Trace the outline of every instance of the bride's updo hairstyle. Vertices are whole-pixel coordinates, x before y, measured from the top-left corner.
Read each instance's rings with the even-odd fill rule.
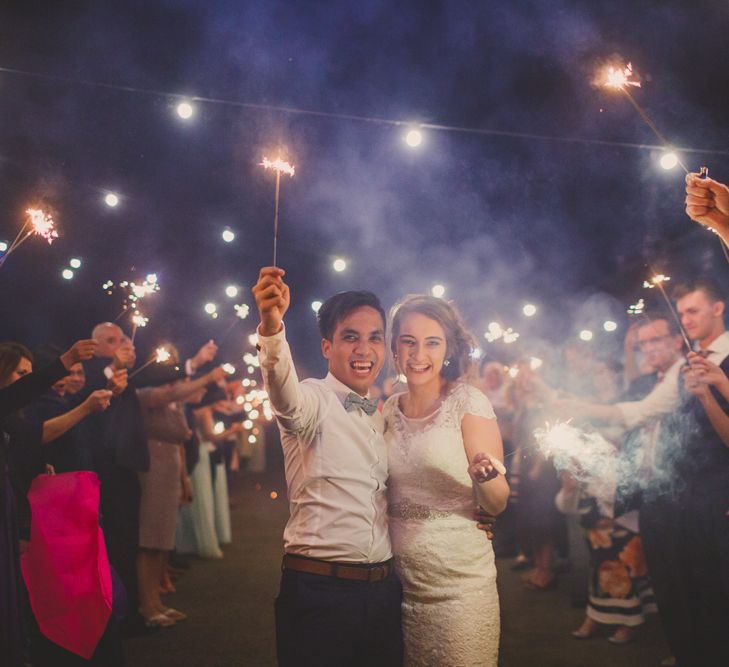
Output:
[[[467,374],[471,366],[471,353],[475,346],[474,339],[468,331],[459,312],[452,303],[440,298],[424,295],[408,295],[390,309],[391,331],[391,340],[390,345],[392,354],[396,356],[397,340],[403,319],[414,312],[436,321],[444,331],[446,339],[446,362],[441,369],[441,376],[448,381],[454,381]]]

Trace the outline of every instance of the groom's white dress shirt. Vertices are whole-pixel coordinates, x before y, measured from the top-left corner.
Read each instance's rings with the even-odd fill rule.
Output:
[[[260,364],[266,389],[279,425],[284,455],[290,514],[284,533],[285,552],[325,560],[364,563],[383,562],[392,556],[387,523],[386,481],[387,477],[387,451],[383,435],[384,421],[378,410],[370,417],[358,408],[347,412],[342,403],[351,390],[330,374],[323,379],[298,380],[285,334],[284,330],[270,337],[258,335]]]

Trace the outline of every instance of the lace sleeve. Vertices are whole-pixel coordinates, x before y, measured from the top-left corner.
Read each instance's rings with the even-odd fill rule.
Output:
[[[488,419],[497,419],[489,399],[484,393],[472,386],[464,383],[459,385],[454,393],[459,416],[460,419],[466,414],[470,414]]]

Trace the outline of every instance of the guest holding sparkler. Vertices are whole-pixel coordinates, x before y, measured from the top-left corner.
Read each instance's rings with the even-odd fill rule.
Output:
[[[111,392],[99,391],[92,394],[78,407],[53,419],[40,422],[29,421],[21,414],[5,414],[0,423],[2,438],[0,449],[0,464],[2,468],[0,479],[0,582],[2,604],[0,611],[0,652],[5,664],[15,667],[24,663],[28,628],[24,624],[20,602],[22,586],[20,579],[19,553],[21,541],[29,538],[31,517],[26,495],[33,477],[44,471],[44,453],[41,446],[52,442],[94,411],[108,408]],[[0,388],[8,388],[17,382],[22,382],[21,392],[16,396],[7,391],[3,392],[16,407],[33,398],[33,393],[45,389],[76,363],[89,358],[97,346],[91,341],[81,341],[38,374],[31,384],[33,357],[26,347],[16,343],[0,344]]]
[[[188,398],[212,382],[219,382],[225,374],[221,367],[190,381],[182,382],[186,373],[174,365],[180,362],[176,348],[168,343],[163,346],[170,352],[170,363],[150,366],[138,378],[138,382],[147,385],[136,390],[141,406],[148,443],[150,462],[149,471],[138,472],[141,489],[139,549],[137,564],[139,584],[140,613],[148,627],[166,627],[186,618],[184,613],[164,606],[160,597],[160,582],[164,578],[167,556],[174,547],[178,504],[182,491],[182,444],[191,434],[179,402]]]
[[[402,615],[406,665],[482,665],[495,667],[498,661],[500,624],[494,553],[490,543],[472,526],[473,497],[484,510],[495,517],[505,509],[509,493],[503,463],[503,447],[493,408],[484,394],[464,381],[469,368],[473,341],[454,305],[433,296],[410,296],[393,307],[391,348],[398,371],[407,378],[407,391],[390,397],[383,409],[388,449],[388,511],[395,564],[403,585]]]
[[[101,482],[101,499],[102,525],[111,563],[124,585],[128,599],[130,612],[122,627],[126,634],[136,634],[144,630],[144,621],[138,613],[136,558],[138,549],[140,488],[137,473],[149,470],[149,456],[141,409],[135,390],[127,383],[127,371],[137,361],[134,347],[117,325],[105,321],[94,328],[92,334],[98,345],[94,358],[84,364],[86,384],[81,396],[98,388],[111,388],[117,397],[110,410],[89,420],[90,435],[98,445],[94,450],[94,468]]]
[[[729,402],[716,388],[715,373],[706,373],[716,365],[725,375],[729,374],[729,337],[724,324],[725,300],[717,285],[706,279],[699,279],[676,288],[674,295],[681,321],[689,337],[698,342],[699,354],[709,365],[692,355],[690,365],[685,374],[685,386],[680,407],[666,422],[667,437],[660,437],[656,453],[656,469],[670,475],[673,483],[655,493],[642,509],[641,524],[649,569],[667,638],[680,667],[729,665],[729,643],[725,637],[729,621],[729,521],[725,513],[729,507],[729,444],[726,427]]]
[[[686,177],[686,213],[693,220],[706,227],[713,229],[720,236],[724,243],[729,244],[729,187],[722,183],[696,173],[689,173]]]
[[[633,640],[637,628],[645,622],[644,614],[656,609],[646,577],[646,568],[641,541],[638,535],[637,516],[620,516],[615,510],[614,498],[592,493],[593,480],[589,479],[580,484],[565,470],[561,476],[562,486],[555,500],[556,505],[562,512],[579,515],[581,525],[584,530],[590,557],[588,584],[589,593],[585,618],[580,628],[571,633],[578,639],[588,639],[594,636],[600,623],[618,627],[607,640],[615,644],[624,644]],[[622,371],[619,365],[608,361],[596,360],[593,364],[593,380],[598,400],[607,403],[614,403],[621,393]],[[610,427],[602,433],[609,441],[618,442],[622,437],[622,428]]]

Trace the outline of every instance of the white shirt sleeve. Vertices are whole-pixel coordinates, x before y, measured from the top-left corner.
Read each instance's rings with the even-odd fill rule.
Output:
[[[684,359],[678,359],[666,373],[665,377],[653,389],[646,397],[639,401],[617,403],[616,405],[622,416],[623,422],[627,429],[631,429],[643,424],[652,419],[661,417],[674,411],[680,403],[679,386],[679,376],[680,370],[684,363]]]
[[[280,332],[272,336],[263,336],[258,332],[259,350],[258,355],[265,388],[278,422],[283,429],[300,434],[307,442],[315,434],[312,425],[318,421],[319,402],[313,392],[308,390],[299,383],[289,347],[285,337],[285,331],[283,327]]]

